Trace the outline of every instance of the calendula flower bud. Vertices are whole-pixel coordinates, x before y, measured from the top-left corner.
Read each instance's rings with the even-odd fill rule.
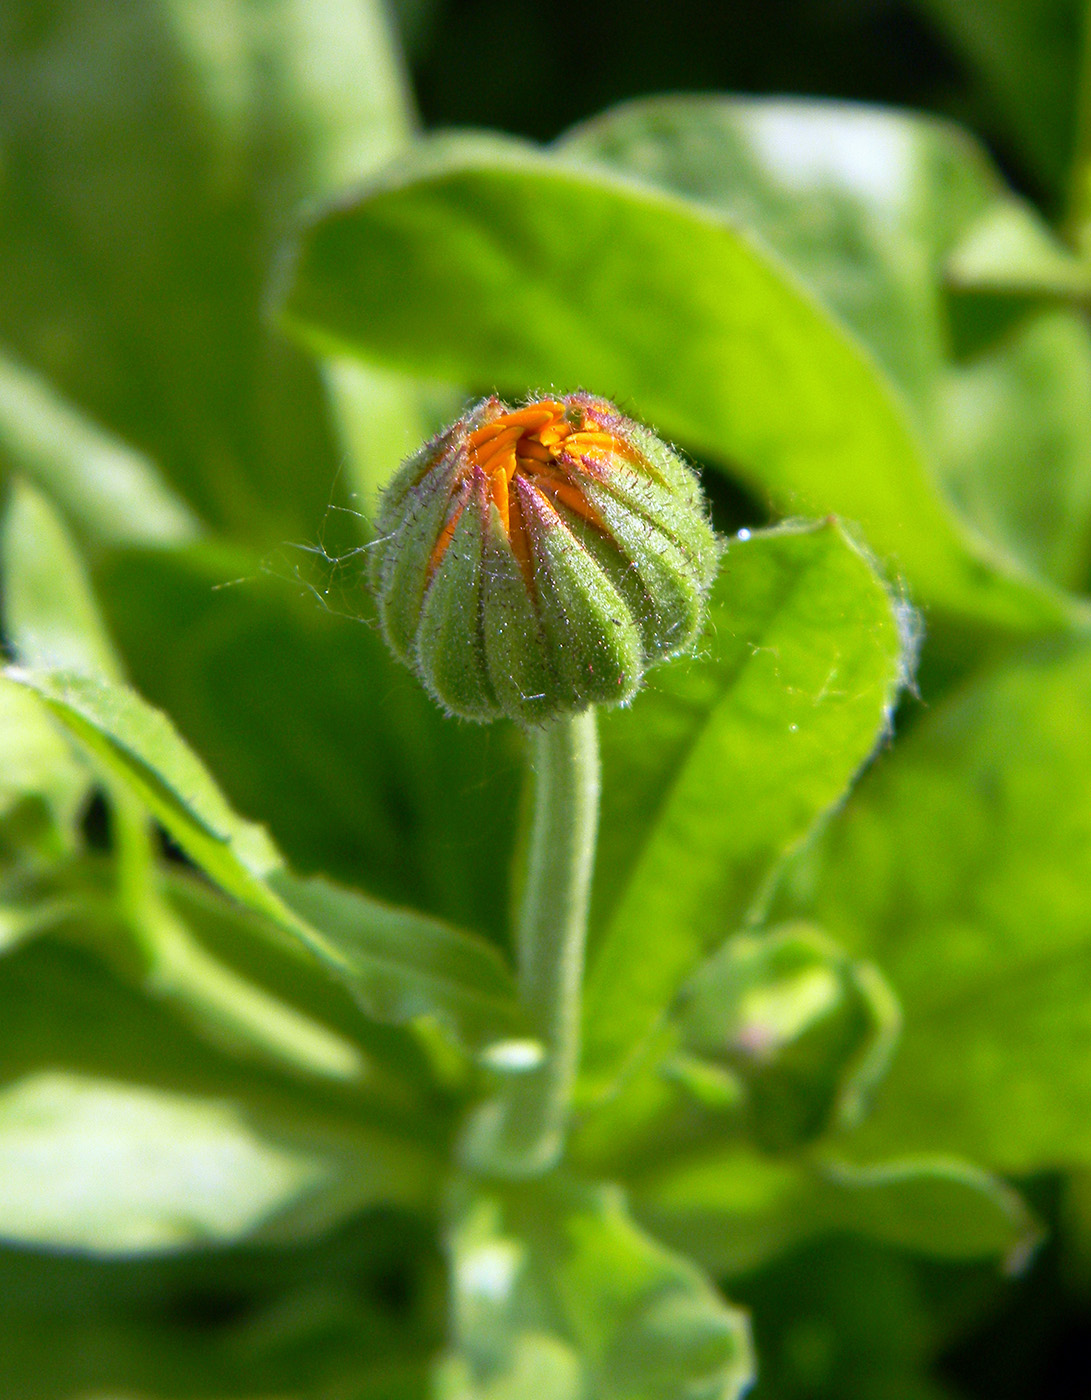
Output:
[[[719,552],[694,474],[665,444],[603,399],[579,393],[511,408],[495,396],[484,399],[404,464],[383,496],[369,574],[385,636],[396,655],[414,669],[432,695],[452,713],[479,722],[506,715],[524,724],[537,724],[599,704],[620,704],[632,698],[648,665],[690,647],[702,623],[705,597],[715,573]]]

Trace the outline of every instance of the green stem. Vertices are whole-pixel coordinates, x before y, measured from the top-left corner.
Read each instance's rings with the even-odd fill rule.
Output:
[[[1091,0],[1084,4],[1082,50],[1078,88],[1075,145],[1070,181],[1067,223],[1070,240],[1078,251],[1086,258],[1091,259]]]
[[[531,733],[530,740],[535,786],[533,815],[524,886],[517,926],[519,994],[532,1030],[546,1050],[540,1066],[511,1077],[486,1129],[487,1143],[473,1153],[476,1159],[493,1171],[506,1176],[530,1176],[549,1169],[561,1155],[579,1050],[580,994],[599,801],[599,765],[594,709],[560,720]]]

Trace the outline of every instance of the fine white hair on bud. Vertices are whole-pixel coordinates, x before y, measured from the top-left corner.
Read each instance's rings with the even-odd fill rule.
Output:
[[[494,395],[481,401],[404,463],[382,497],[369,576],[384,633],[395,654],[415,670],[430,693],[453,714],[478,722],[505,716],[535,726],[595,704],[622,704],[633,697],[649,665],[690,648],[703,623],[705,600],[718,566],[719,549],[695,475],[674,451],[607,401],[584,392],[535,400],[514,410]]]

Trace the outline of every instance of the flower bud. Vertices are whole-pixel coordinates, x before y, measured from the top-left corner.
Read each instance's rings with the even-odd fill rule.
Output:
[[[579,393],[511,408],[495,396],[482,400],[404,464],[383,496],[369,575],[385,636],[395,654],[415,670],[431,694],[453,714],[481,722],[505,715],[529,725],[599,704],[621,704],[632,698],[648,664],[688,649],[699,631],[719,552],[694,474],[666,445],[603,399]]]

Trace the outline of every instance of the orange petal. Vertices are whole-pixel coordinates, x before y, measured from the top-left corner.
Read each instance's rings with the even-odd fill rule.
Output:
[[[564,405],[555,401],[543,400],[506,415],[504,421],[511,424],[517,424],[532,431],[544,426],[564,413]]]
[[[514,445],[522,435],[523,429],[517,426],[510,426],[503,429],[487,442],[474,450],[474,459],[477,465],[487,471],[495,469],[492,464],[495,457]]]
[[[499,512],[505,533],[510,535],[510,511],[508,481],[508,476],[502,471],[497,471],[490,478],[490,492]]]
[[[550,450],[539,441],[534,438],[524,436],[519,442],[516,448],[518,458],[540,463],[550,463],[553,459]]]
[[[571,425],[559,420],[542,429],[537,433],[538,438],[545,446],[550,447],[569,437],[572,431]]]

